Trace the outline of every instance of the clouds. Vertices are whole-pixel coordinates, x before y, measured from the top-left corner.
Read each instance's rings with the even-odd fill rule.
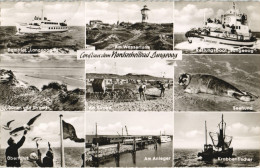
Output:
[[[36,148],[35,141],[31,141],[35,137],[40,137],[44,139],[39,142],[41,147],[47,147],[47,142],[51,143],[52,147],[60,147],[60,123],[59,112],[44,112],[34,123],[32,129],[28,132],[26,136],[26,140],[22,148]],[[84,138],[84,113],[76,112],[63,112],[63,120],[73,125],[79,138]],[[12,123],[12,127],[15,128],[23,125],[28,122],[27,120],[31,117],[35,116],[35,112],[11,112],[8,114],[4,114],[3,117],[0,121],[4,123],[12,119],[16,120]],[[7,147],[7,141],[10,136],[8,131],[3,131],[1,134],[1,147]],[[70,140],[64,140],[64,147],[80,147],[84,146],[84,143],[76,143]],[[15,137],[16,142],[20,139],[23,134],[22,130],[19,136]]]
[[[41,16],[41,11],[43,8],[43,15],[49,19],[53,21],[57,21],[62,22],[66,19],[69,26],[83,26],[86,24],[84,23],[85,17],[85,9],[84,2],[78,2],[80,1],[76,2],[14,2],[4,3],[4,4],[1,11],[1,17],[2,25],[7,26],[15,26],[16,23],[20,23],[29,22],[35,17],[33,16]]]
[[[97,72],[102,73],[110,72],[114,69],[111,68],[113,68],[112,66],[114,65],[110,65],[105,62],[101,61],[95,61],[97,62],[89,63],[87,62],[85,66],[86,72],[91,73]]]
[[[141,10],[145,4],[146,5],[147,5],[150,10],[149,15],[149,22],[156,23],[172,23],[173,21],[173,3],[171,2],[161,2],[163,3],[157,2],[128,2],[124,1],[126,2],[87,2],[86,5],[86,23],[88,24],[90,20],[97,20],[95,19],[101,20],[105,23],[109,23],[111,24],[115,23],[119,20],[121,22],[130,22],[134,23],[137,22],[141,22]]]
[[[231,133],[235,136],[235,135],[242,136],[256,136],[256,135],[260,136],[260,127],[258,126],[252,126],[250,127],[245,125],[245,124],[238,122],[239,123],[235,123],[227,127],[227,131]]]
[[[196,5],[190,4],[188,4],[188,5],[181,9],[180,10],[176,9],[175,9],[174,13],[175,21],[176,25],[174,31],[177,32],[184,32],[189,30],[190,28],[202,26],[204,21],[204,15],[207,15],[205,16],[210,17],[214,15],[214,10],[211,8],[207,8],[199,9]]]
[[[117,73],[120,75],[124,75],[129,73],[142,74],[146,74],[159,77],[165,76],[164,77],[172,78],[173,76],[173,66],[167,64],[165,60],[159,60],[153,61],[155,60],[150,61],[141,59],[132,60],[128,60],[124,59],[125,60],[112,60],[114,61],[108,60],[97,60],[99,61],[91,60],[87,61],[86,64],[85,68],[87,73]]]
[[[201,136],[203,133],[200,131],[196,130],[192,130],[184,133],[183,132],[181,133],[184,137],[191,138],[198,137],[196,136]]]
[[[101,124],[103,123],[98,124],[98,134],[101,135],[117,135],[117,132],[121,134],[122,129],[123,127],[124,133],[125,135],[126,133],[125,126],[127,126],[128,131],[130,135],[159,135],[160,131],[163,132],[165,131],[167,135],[168,134],[172,134],[173,130],[173,126],[169,124],[164,124],[157,127],[159,128],[155,129],[152,129],[148,128],[140,123],[139,125],[131,125],[120,122],[115,122],[117,123],[110,123],[106,125]],[[94,133],[95,127],[90,125],[87,125],[86,132],[87,135],[91,135]]]
[[[203,25],[204,19],[204,12],[206,18],[216,18],[220,19],[221,15],[225,13],[228,9],[232,8],[232,3],[230,2],[180,2],[176,2],[175,5],[174,15],[175,21],[175,25],[174,32],[185,32],[195,27],[200,27]],[[260,31],[260,15],[258,11],[260,4],[256,2],[236,2],[237,8],[239,8],[242,13],[246,13],[247,14],[249,19],[250,27],[253,31]]]
[[[207,131],[208,143],[213,144],[209,135],[209,132],[219,132],[218,124],[221,120],[221,114],[217,113],[197,113],[181,114],[179,113],[175,115],[175,127],[174,125],[175,133],[174,140],[176,148],[199,148],[197,149],[203,148],[205,141],[205,120],[207,125]],[[227,125],[225,132],[226,135],[234,137],[233,138],[231,145],[235,149],[260,149],[259,137],[260,139],[260,132],[259,113],[224,113],[224,121]]]
[[[99,135],[117,135],[117,132],[121,134],[123,128],[124,132],[124,136],[126,133],[125,126],[127,126],[128,132],[131,135],[159,135],[161,131],[172,136],[173,132],[173,113],[162,113],[164,114],[152,112],[147,113],[133,112],[121,113],[123,112],[115,112],[111,113],[101,112],[97,114],[96,112],[91,112],[86,114],[86,129],[85,131],[86,135],[94,135],[96,128],[96,122],[97,124],[97,130]]]

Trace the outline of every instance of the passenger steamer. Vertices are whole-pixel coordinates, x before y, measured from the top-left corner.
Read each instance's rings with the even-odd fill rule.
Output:
[[[194,28],[187,32],[186,32],[185,36],[188,38],[188,42],[190,43],[198,41],[202,41],[217,44],[229,45],[233,46],[242,47],[253,47],[256,43],[256,37],[252,35],[252,33],[248,25],[248,19],[246,14],[240,12],[236,7],[235,3],[233,3],[233,8],[228,10],[225,14],[221,15],[221,19],[214,19],[208,18],[206,22],[205,17],[204,15],[204,24],[202,28]]]
[[[172,141],[170,136],[166,135],[161,135],[160,138],[160,142],[163,143],[171,142]]]
[[[64,32],[68,31],[68,27],[66,21],[66,20],[63,22],[56,22],[49,20],[45,17],[43,17],[43,10],[42,12],[42,16],[40,17],[35,16],[33,20],[31,22],[27,23],[17,23],[16,25],[17,33],[20,34],[28,34],[45,33],[51,33],[60,32]]]

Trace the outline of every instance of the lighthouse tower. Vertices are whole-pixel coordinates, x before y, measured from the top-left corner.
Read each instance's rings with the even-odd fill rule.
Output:
[[[148,21],[148,11],[150,11],[145,4],[142,10],[141,8],[142,19],[142,23],[147,23]]]

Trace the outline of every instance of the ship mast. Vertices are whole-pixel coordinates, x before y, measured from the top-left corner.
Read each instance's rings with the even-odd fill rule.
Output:
[[[233,3],[233,7],[235,14],[235,26],[237,26],[237,19],[236,6],[234,1]]]
[[[204,21],[203,25],[206,26],[206,19],[205,16],[206,18],[205,13],[205,8],[204,11]]]
[[[205,122],[205,140],[207,146],[207,129],[206,120]]]
[[[41,19],[43,22],[43,7],[41,10]]]
[[[95,135],[97,139],[97,122],[96,124],[96,128],[95,128],[96,130],[95,133],[96,131]]]
[[[222,136],[223,134],[222,140],[223,138],[222,151],[224,151],[224,135],[225,137],[224,132],[224,126],[223,113],[222,116],[222,130],[223,132]]]

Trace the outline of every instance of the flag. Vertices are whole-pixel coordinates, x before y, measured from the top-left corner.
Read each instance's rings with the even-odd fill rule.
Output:
[[[63,130],[63,139],[68,139],[68,138],[73,141],[81,143],[79,142],[85,142],[84,138],[78,138],[76,132],[75,127],[74,129],[73,125],[70,124],[65,122],[66,121],[62,120]]]

